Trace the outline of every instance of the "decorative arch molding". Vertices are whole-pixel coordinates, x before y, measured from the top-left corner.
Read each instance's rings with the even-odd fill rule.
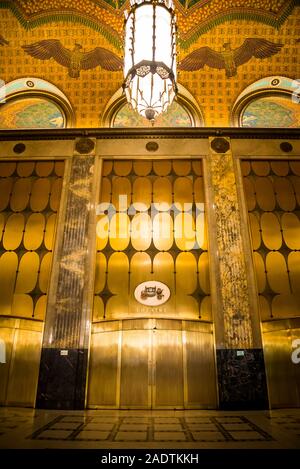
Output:
[[[203,127],[205,126],[203,114],[197,102],[190,92],[184,87],[180,84],[177,84],[178,88],[178,93],[176,99],[177,103],[182,106],[189,116],[191,121],[192,127]],[[124,105],[127,101],[122,88],[119,88],[110,99],[107,104],[105,108],[101,119],[100,120],[100,127],[113,127],[114,120],[118,112]]]
[[[293,101],[299,103],[300,81],[291,78],[280,76],[268,76],[253,83],[243,90],[236,100],[232,108],[230,120],[233,127],[243,127],[242,122],[243,113],[248,106],[261,98],[274,97],[280,97],[289,98]]]
[[[26,77],[14,80],[8,83],[2,84],[0,91],[0,111],[6,104],[10,104],[22,99],[33,98],[40,98],[55,105],[61,113],[63,119],[63,123],[62,127],[74,127],[75,123],[75,115],[71,103],[61,90],[53,84],[45,80],[34,77]]]

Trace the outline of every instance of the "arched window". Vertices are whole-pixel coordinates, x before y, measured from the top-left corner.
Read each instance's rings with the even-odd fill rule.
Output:
[[[0,101],[0,129],[46,129],[71,127],[74,121],[74,117],[71,105],[66,96],[54,85],[44,80],[36,78],[21,78],[3,85],[0,89],[1,98]]]
[[[170,106],[167,111],[162,114],[155,120],[154,127],[187,127],[204,126],[204,122],[202,113],[195,99],[182,85],[178,85],[178,94],[176,100]],[[102,120],[101,125],[105,127],[115,127],[119,128],[130,127],[148,127],[152,125],[148,120],[139,115],[136,111],[132,110],[120,88],[113,96],[108,103],[105,109]]]
[[[300,127],[300,105],[299,100],[300,82],[284,77],[268,77],[254,83],[245,89],[236,101],[233,108],[232,115],[232,122],[235,126],[255,128],[259,127],[272,128],[284,127],[293,128]]]

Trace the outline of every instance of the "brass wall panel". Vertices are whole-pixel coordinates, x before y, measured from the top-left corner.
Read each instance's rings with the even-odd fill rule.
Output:
[[[171,161],[153,161],[153,171],[159,176],[166,176],[170,174],[172,168],[172,164]]]
[[[266,260],[267,276],[270,286],[274,292],[279,293],[290,293],[289,281],[285,259],[281,253],[277,252],[269,252],[267,255]]]
[[[196,208],[201,211],[204,211],[205,198],[204,189],[204,184],[203,179],[202,177],[198,177],[195,179],[193,193],[194,197],[194,201],[196,205]]]
[[[271,168],[274,173],[279,176],[284,176],[288,175],[289,171],[289,163],[286,161],[272,161],[271,164]]]
[[[46,228],[45,232],[44,243],[47,250],[51,250],[53,245],[54,236],[56,221],[56,214],[54,213],[52,214],[51,214],[47,220]]]
[[[153,242],[155,247],[159,250],[163,251],[167,251],[172,248],[173,242],[173,220],[170,213],[160,212],[155,215],[153,219]]]
[[[6,352],[6,363],[0,365],[0,405],[5,405],[6,401],[7,389],[9,378],[9,372],[11,360],[12,351],[13,347],[15,330],[11,327],[6,327],[0,319],[0,338],[5,342]]]
[[[36,302],[34,310],[34,317],[37,319],[44,321],[46,313],[47,301],[47,295],[45,294],[41,296],[40,296]]]
[[[190,250],[194,248],[196,240],[195,223],[192,213],[181,212],[175,216],[174,225],[174,236],[176,244],[179,250],[184,251]]]
[[[191,162],[187,160],[174,160],[173,163],[173,168],[175,172],[178,176],[187,176],[191,171]]]
[[[172,197],[172,185],[170,181],[167,177],[158,177],[153,184],[153,200],[155,209],[161,211],[166,211],[170,210],[172,203],[173,198]]]
[[[108,299],[106,317],[113,318],[128,316],[128,301],[129,281],[128,277],[129,263],[127,256],[123,253],[114,252],[111,256],[108,263],[108,289],[114,296]]]
[[[27,406],[34,407],[35,399],[38,377],[40,355],[42,335],[40,331],[18,329],[16,332],[14,347],[11,360],[9,381],[7,390],[6,405]]]
[[[171,295],[169,299],[163,306],[163,314],[166,315],[174,316],[174,312],[177,308],[176,297],[174,269],[174,260],[171,254],[167,252],[161,252],[155,255],[153,262],[153,278],[165,284],[169,287]],[[177,309],[177,313],[180,314],[180,313]]]
[[[174,204],[177,210],[183,211],[187,211],[191,210],[192,206],[193,198],[193,185],[192,180],[186,177],[179,177],[175,180],[173,189],[174,191]]]
[[[116,251],[120,251],[126,249],[129,243],[130,239],[130,220],[127,214],[122,212],[120,212],[113,215],[110,224],[109,238],[112,249]]]
[[[103,163],[102,172],[103,176],[107,176],[110,172],[111,173],[113,166],[113,162],[111,161],[104,161]]]
[[[124,177],[116,177],[112,182],[112,202],[114,207],[117,211],[121,211],[123,212],[127,210],[131,203],[131,194],[132,190],[130,180]]]
[[[299,315],[300,303],[300,295],[298,291],[298,295],[294,295],[286,293],[283,293],[274,297],[272,301],[272,313],[274,317],[278,318],[291,317],[295,317]]]
[[[39,176],[44,178],[48,176],[53,172],[54,168],[54,161],[47,161],[43,162],[37,162],[35,168],[36,174]],[[63,175],[63,173],[59,175]],[[62,169],[63,171],[63,166]]]
[[[284,239],[288,247],[292,250],[299,249],[300,245],[300,221],[297,215],[292,213],[284,213],[281,220],[282,224],[283,234]]]
[[[295,174],[299,176],[300,176],[300,161],[290,161],[289,164],[291,168],[294,173]]]
[[[290,175],[290,179],[293,185],[293,189],[296,197],[296,202],[297,200],[298,205],[300,205],[300,177],[292,175],[291,177]]]
[[[36,163],[27,161],[28,162],[19,162],[17,165],[17,173],[21,178],[30,176],[33,172],[35,165],[35,164]]]
[[[45,218],[43,214],[39,213],[32,213],[28,218],[26,223],[23,243],[26,250],[33,251],[37,250],[41,245],[43,241],[44,236],[45,222]]]
[[[11,191],[12,191],[13,179],[11,178],[0,179],[0,211],[2,211],[6,209],[8,205],[10,197]]]
[[[262,238],[266,247],[270,250],[279,250],[282,244],[282,240],[281,229],[280,224],[276,215],[272,213],[267,212],[262,214],[261,219]]]
[[[48,251],[43,257],[41,261],[40,267],[39,282],[39,287],[41,291],[41,292],[46,294],[48,290],[48,285],[50,276],[50,272],[52,260],[52,253]]]
[[[12,310],[12,314],[13,316],[22,317],[33,317],[34,313],[34,309],[33,300],[31,296],[27,294],[21,293],[16,293],[13,295]]]
[[[266,176],[269,174],[270,170],[270,163],[266,161],[253,161],[251,165],[253,170],[256,175],[261,176]]]
[[[204,296],[201,302],[199,318],[206,321],[212,321],[212,306],[211,297],[209,296]]]
[[[115,161],[114,164],[114,169],[115,173],[119,176],[126,176],[131,172],[132,166],[132,162],[130,161]]]
[[[188,331],[186,331],[184,337],[186,352],[187,400],[186,407],[197,407],[216,408],[217,404],[216,388],[215,383],[215,373],[216,373],[212,357],[214,353],[213,348],[213,338],[212,333],[203,333]]]
[[[8,161],[4,163],[6,164],[1,164],[0,167],[0,177],[4,177],[5,178],[11,176],[14,172],[16,168],[16,162],[10,162]]]
[[[135,173],[139,176],[144,176],[148,175],[151,171],[152,167],[152,161],[146,161],[140,160],[142,161],[134,161],[133,164],[133,169]]]
[[[203,252],[200,256],[198,261],[199,283],[201,288],[204,293],[209,294],[210,292],[210,288],[209,267],[209,263],[208,254],[207,252]]]
[[[111,199],[112,185],[109,179],[105,177],[103,177],[101,183],[101,205],[102,211],[107,210],[108,210],[111,202]]]
[[[203,250],[207,250],[208,245],[207,244],[207,223],[206,216],[204,212],[201,212],[197,215],[196,220],[196,239],[198,247],[199,248]]]
[[[288,266],[291,285],[291,288],[294,294],[298,294],[299,296],[300,290],[300,253],[299,251],[297,252],[291,252],[288,257]]]
[[[175,265],[176,273],[176,308],[179,314],[183,314],[196,319],[199,315],[199,310],[198,305],[196,299],[191,296],[195,290],[197,285],[197,265],[196,260],[191,253],[181,253],[177,256]],[[189,280],[187,283],[187,278]]]
[[[59,207],[61,191],[62,187],[62,180],[60,179],[56,179],[53,183],[51,188],[50,203],[50,207],[52,211],[57,212]]]
[[[145,211],[149,209],[151,204],[152,198],[152,186],[151,182],[149,178],[143,177],[137,177],[133,183],[133,187],[132,204],[135,210],[140,211]]]
[[[249,178],[248,178],[244,180],[244,190],[245,190],[247,206],[249,211],[251,211],[255,209],[256,203],[255,189],[254,182]]]
[[[276,196],[277,201],[280,208],[285,211],[293,211],[296,207],[296,200],[294,194],[293,186],[291,182],[287,178],[281,177],[274,177],[274,188]]]
[[[106,276],[105,274],[107,265],[106,258],[103,253],[99,252],[98,252],[96,256],[96,266],[95,279],[95,283],[94,287],[95,293],[100,293],[104,288],[106,280]]]
[[[255,180],[256,199],[259,206],[262,210],[267,211],[273,211],[275,208],[276,201],[273,188],[272,182],[266,177],[256,177]]]
[[[4,214],[0,213],[0,243],[2,240],[3,232],[5,224],[5,219]]]
[[[93,313],[93,322],[96,322],[102,320],[104,317],[104,305],[103,301],[101,297],[97,295],[96,294],[94,298]]]
[[[154,405],[156,407],[184,408],[183,378],[183,362],[182,339],[182,335],[181,331],[171,330],[172,331],[158,330],[153,333],[155,372]]]
[[[261,240],[260,225],[258,219],[256,215],[252,213],[249,213],[249,217],[251,234],[252,242],[252,246],[254,250],[258,250],[261,244]]]
[[[41,212],[46,209],[49,200],[50,188],[51,187],[49,179],[42,178],[34,181],[32,185],[30,200],[30,207],[32,211],[37,212]],[[51,163],[50,168],[51,170]],[[53,162],[52,165],[53,167]]]
[[[132,218],[131,223],[131,243],[134,249],[138,251],[143,251],[147,250],[150,246],[152,239],[152,226],[150,214],[141,212],[143,213],[138,213]]]
[[[195,174],[199,176],[202,176],[203,173],[202,168],[202,162],[199,160],[193,160],[192,163],[192,168]]]
[[[20,245],[23,237],[24,224],[25,220],[23,215],[19,213],[10,215],[6,223],[5,230],[3,237],[3,246],[5,250],[9,251],[13,251],[17,249]]]
[[[31,186],[31,178],[23,178],[21,179],[17,179],[13,186],[12,193],[10,199],[10,206],[13,212],[17,212],[24,211],[27,206],[29,201]]]
[[[15,252],[7,252],[1,255],[0,262],[0,309],[1,315],[10,315],[13,295],[15,288],[15,282],[16,274],[18,263],[18,258]]]
[[[108,406],[115,407],[117,404],[117,379],[118,357],[119,331],[113,332],[92,333],[91,342],[91,348],[89,372],[89,379],[88,394],[87,398],[89,407],[98,406]]]
[[[22,257],[19,264],[17,279],[15,289],[15,293],[30,293],[34,289],[37,282],[38,275],[39,271],[40,262],[39,255],[35,252],[26,252]]]
[[[147,408],[149,405],[149,394],[150,390],[149,375],[149,354],[151,350],[150,341],[152,332],[145,330],[127,330],[122,332],[122,349],[121,372],[121,382],[120,405],[122,407],[138,407]]]
[[[290,330],[280,330],[263,334],[265,361],[267,373],[269,395],[272,408],[280,407],[282,408],[296,406],[300,406],[299,392],[298,394],[299,384],[298,377],[299,379],[299,371],[297,374],[296,369],[299,365],[293,363],[291,357],[293,349],[292,346],[292,338]],[[298,339],[299,337],[299,329],[298,331]]]
[[[96,232],[97,236],[96,241],[97,251],[99,251],[103,250],[106,246],[108,241],[109,233],[109,219],[107,215],[99,215],[97,218]]]
[[[254,265],[255,265],[256,277],[257,281],[258,293],[263,293],[265,289],[266,285],[266,280],[265,265],[263,259],[259,253],[254,251],[253,255]]]

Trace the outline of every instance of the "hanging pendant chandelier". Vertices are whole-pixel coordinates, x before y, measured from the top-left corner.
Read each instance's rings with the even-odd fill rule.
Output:
[[[167,109],[172,102],[177,92],[176,79],[176,20],[172,0],[131,0],[131,8],[129,12],[125,12],[125,31],[124,80],[123,87],[128,101],[135,110],[144,117],[153,122],[156,117]]]

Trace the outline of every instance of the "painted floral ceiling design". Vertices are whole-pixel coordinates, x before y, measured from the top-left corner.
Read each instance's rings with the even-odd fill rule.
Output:
[[[179,37],[179,43],[182,48],[187,48],[202,34],[217,25],[226,21],[243,18],[264,23],[274,27],[279,27],[284,21],[296,5],[300,5],[300,0],[175,0]],[[10,8],[26,28],[30,28],[51,21],[64,20],[68,19],[81,22],[100,31],[114,46],[121,48],[124,14],[124,10],[129,7],[129,0],[25,0],[5,1],[0,0],[0,8]]]

